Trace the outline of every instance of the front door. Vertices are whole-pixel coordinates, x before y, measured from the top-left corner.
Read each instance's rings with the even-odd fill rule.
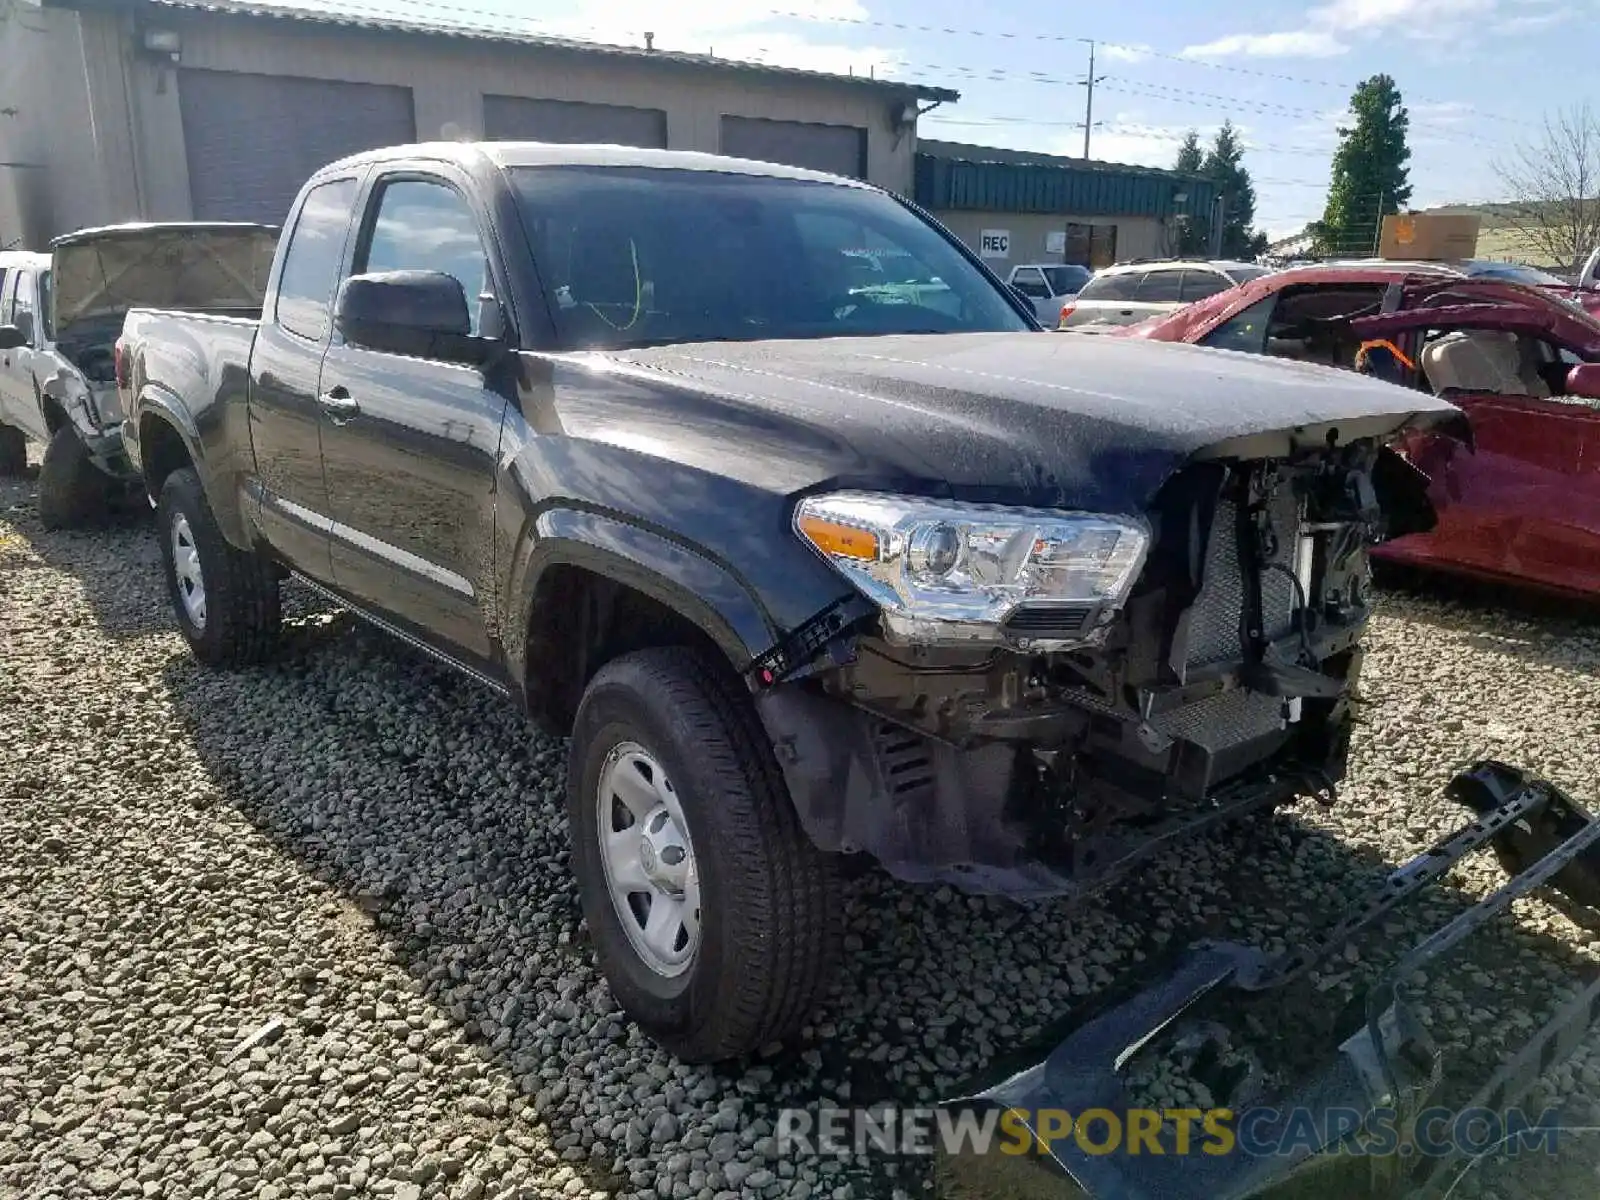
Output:
[[[0,324],[18,324],[29,334],[30,344],[15,349],[0,351],[0,414],[6,423],[22,430],[31,438],[42,443],[50,439],[34,383],[32,362],[40,337],[37,276],[33,270],[24,268],[10,272],[0,304]]]
[[[493,532],[496,468],[501,424],[508,402],[475,367],[353,347],[336,338],[324,362],[321,384],[324,395],[337,396],[347,409],[324,430],[323,459],[328,491],[334,576],[339,590],[413,635],[469,663],[494,671]],[[477,334],[484,316],[497,312],[484,232],[464,193],[444,178],[400,172],[375,182],[352,263],[352,274],[408,270],[441,271],[461,281]]]
[[[317,383],[332,330],[331,307],[360,183],[353,177],[332,179],[311,189],[288,233],[274,311],[264,313],[251,355],[249,425],[259,488],[254,510],[262,537],[296,568],[325,583],[333,583],[328,547],[329,507],[322,462],[322,436],[326,420]]]
[[[1511,328],[1458,330],[1425,340],[1417,363],[1429,387],[1464,410],[1473,429],[1474,451],[1435,438],[1417,441],[1417,465],[1431,477],[1430,497],[1440,517],[1436,529],[1395,543],[1408,556],[1568,590],[1600,593],[1600,404],[1562,394],[1566,369],[1584,359],[1580,352],[1532,333]]]

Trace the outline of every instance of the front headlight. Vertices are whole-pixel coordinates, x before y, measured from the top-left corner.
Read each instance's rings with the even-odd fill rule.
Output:
[[[1149,527],[1140,519],[1051,510],[968,504],[872,493],[842,492],[806,498],[795,508],[796,531],[881,608],[886,636],[900,643],[1005,642],[1031,649],[1064,648],[1089,642],[1122,604],[1142,568],[1149,542]]]

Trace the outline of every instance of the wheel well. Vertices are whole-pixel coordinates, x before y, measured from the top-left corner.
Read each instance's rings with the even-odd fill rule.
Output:
[[[604,664],[628,652],[655,647],[688,646],[701,652],[709,661],[731,669],[728,658],[714,640],[689,618],[650,595],[579,566],[555,566],[542,573],[533,602],[526,651],[525,689],[530,716],[549,731],[564,735],[571,726],[586,685]]]
[[[70,423],[69,417],[58,401],[52,397],[47,397],[40,395],[39,401],[47,432],[52,436]]]
[[[151,414],[145,414],[140,423],[139,444],[143,473],[148,494],[152,497],[157,496],[166,478],[174,471],[190,465],[192,460],[181,436],[171,424]]]

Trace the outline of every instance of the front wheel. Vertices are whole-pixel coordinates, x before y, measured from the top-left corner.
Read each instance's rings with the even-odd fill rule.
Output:
[[[772,754],[748,701],[703,658],[684,648],[634,652],[603,666],[587,689],[575,721],[569,761],[568,810],[575,873],[600,965],[619,1004],[650,1036],[687,1062],[712,1062],[736,1057],[794,1032],[816,1006],[829,982],[840,928],[835,871],[803,833]]]
[[[24,474],[27,465],[26,438],[22,431],[10,426],[0,425],[0,475],[14,476]]]
[[[78,527],[104,515],[109,503],[111,482],[95,465],[84,442],[70,425],[63,425],[52,436],[43,455],[38,482],[38,511],[41,522],[47,530],[60,530]]]
[[[279,582],[271,562],[259,555],[237,549],[226,541],[213,515],[197,473],[190,467],[172,472],[163,483],[158,503],[158,531],[171,601],[181,631],[198,659],[210,666],[237,667],[264,661],[275,648],[281,618]]]

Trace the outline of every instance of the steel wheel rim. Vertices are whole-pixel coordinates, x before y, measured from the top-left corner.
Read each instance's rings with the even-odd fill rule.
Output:
[[[601,769],[595,798],[599,849],[608,897],[635,954],[653,973],[669,979],[683,974],[694,961],[702,930],[700,887],[695,857],[679,799],[658,759],[637,742],[623,742],[610,751]]]
[[[198,629],[204,629],[207,614],[205,585],[198,552],[190,524],[182,513],[175,515],[171,532],[174,578],[180,600],[190,622]]]

